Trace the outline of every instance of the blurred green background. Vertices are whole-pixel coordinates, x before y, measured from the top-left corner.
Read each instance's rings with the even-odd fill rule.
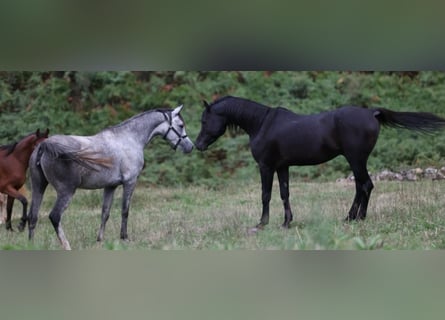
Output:
[[[445,117],[445,73],[428,71],[416,72],[327,72],[239,71],[219,71],[90,72],[78,71],[56,72],[5,72],[0,72],[0,142],[6,144],[40,128],[50,128],[50,134],[91,135],[106,127],[116,124],[137,113],[155,108],[166,107],[172,108],[184,103],[183,115],[189,136],[194,140],[199,133],[202,100],[212,101],[216,98],[226,95],[245,97],[273,107],[282,106],[303,114],[315,113],[335,109],[342,105],[356,105],[366,107],[379,106],[399,111],[428,111]],[[174,153],[167,143],[156,137],[146,149],[145,156],[147,165],[139,181],[151,185],[203,184],[213,187],[223,184],[226,179],[259,179],[256,164],[250,154],[247,135],[242,132],[227,132],[208,151],[201,153],[196,150],[190,154]],[[445,166],[445,134],[424,135],[409,131],[383,128],[377,144],[369,160],[369,171],[374,172],[385,169],[400,170],[414,167]],[[320,166],[296,167],[291,169],[291,175],[303,181],[331,181],[349,174],[350,168],[342,156]]]

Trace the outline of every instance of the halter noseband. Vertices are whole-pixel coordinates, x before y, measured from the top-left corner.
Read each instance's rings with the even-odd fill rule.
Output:
[[[165,112],[161,112],[166,120],[167,120],[169,124],[169,128],[168,129],[163,136],[163,139],[166,139],[167,136],[170,131],[173,131],[176,135],[178,137],[178,141],[176,143],[172,148],[174,149],[172,150],[176,150],[178,146],[182,140],[188,137],[185,133],[185,135],[181,135],[172,125],[172,118],[169,117]]]

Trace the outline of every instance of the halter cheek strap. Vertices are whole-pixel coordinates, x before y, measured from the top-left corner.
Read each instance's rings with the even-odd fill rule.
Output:
[[[185,135],[181,135],[172,125],[172,120],[166,113],[162,112],[166,121],[168,121],[169,125],[169,127],[168,129],[163,136],[163,139],[166,139],[169,132],[172,131],[175,133],[178,138],[178,140],[174,146],[172,147],[174,151],[175,150],[176,150],[178,146],[181,142],[184,139],[188,137],[185,133]]]

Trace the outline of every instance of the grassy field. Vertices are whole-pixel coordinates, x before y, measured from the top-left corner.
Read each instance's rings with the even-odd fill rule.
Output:
[[[259,221],[261,209],[260,196],[260,184],[256,181],[244,182],[240,184],[230,183],[219,190],[210,190],[204,187],[149,188],[139,184],[136,190],[130,211],[128,230],[130,241],[119,241],[121,189],[118,189],[106,231],[104,242],[98,244],[95,240],[100,221],[101,200],[102,194],[100,190],[94,191],[78,190],[62,220],[64,229],[73,249],[224,249],[389,249],[445,249],[445,181],[400,182],[377,182],[371,198],[366,221],[348,223],[342,222],[352,202],[355,186],[349,183],[309,183],[291,182],[291,202],[295,218],[290,230],[283,230],[279,227],[282,222],[283,214],[277,183],[275,183],[272,197],[270,222],[265,230],[250,236],[247,231]],[[42,206],[33,244],[27,241],[27,233],[7,232],[2,224],[0,231],[0,249],[61,249],[47,215],[55,199],[55,192],[49,187]],[[20,204],[15,205],[12,225],[17,226],[21,208]]]

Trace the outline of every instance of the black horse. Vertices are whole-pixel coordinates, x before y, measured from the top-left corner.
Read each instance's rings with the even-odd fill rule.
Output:
[[[396,112],[381,108],[372,109],[350,106],[345,106],[335,110],[312,115],[298,115],[284,108],[271,108],[246,99],[228,96],[215,101],[210,105],[204,101],[205,109],[202,114],[201,129],[195,144],[198,150],[204,151],[225,132],[227,126],[239,126],[249,135],[251,152],[259,166],[262,185],[262,216],[257,228],[262,228],[269,223],[269,207],[274,173],[277,172],[280,188],[280,193],[284,206],[284,227],[288,228],[293,218],[289,200],[289,165],[314,165],[326,162],[340,155],[346,158],[354,174],[356,186],[356,194],[346,220],[365,219],[368,203],[373,186],[367,170],[367,160],[376,143],[379,133],[380,125],[415,130],[423,132],[432,132],[445,126],[445,120],[431,113],[419,112]]]

